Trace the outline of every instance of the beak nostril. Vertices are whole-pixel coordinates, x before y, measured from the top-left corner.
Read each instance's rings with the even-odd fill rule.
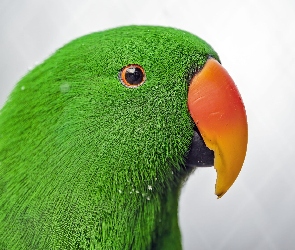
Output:
[[[195,65],[190,68],[189,72],[186,77],[188,86],[190,86],[192,82],[192,78],[202,70],[205,64],[204,62],[202,66]],[[220,64],[220,61],[218,57],[214,57],[213,55],[208,55],[206,60],[204,61],[212,59],[217,60]]]

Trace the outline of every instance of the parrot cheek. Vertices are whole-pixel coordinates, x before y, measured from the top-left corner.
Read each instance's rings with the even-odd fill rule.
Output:
[[[245,109],[240,95],[232,79],[224,68],[214,58],[209,58],[202,70],[193,77],[190,84],[188,95],[188,107],[190,114],[196,125],[207,147],[214,151],[214,166],[217,172],[217,178],[215,192],[219,199],[223,196],[234,182],[238,175],[242,167],[245,158],[247,146],[248,134],[247,121]]]

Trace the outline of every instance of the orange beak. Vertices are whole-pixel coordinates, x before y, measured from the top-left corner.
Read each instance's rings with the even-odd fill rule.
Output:
[[[248,130],[246,114],[243,102],[235,84],[225,69],[214,58],[209,58],[202,70],[193,77],[190,84],[188,95],[188,108],[192,118],[197,126],[207,147],[214,151],[214,166],[217,172],[217,177],[215,189],[215,193],[219,198],[223,196],[235,181],[242,167],[246,155],[248,136]]]

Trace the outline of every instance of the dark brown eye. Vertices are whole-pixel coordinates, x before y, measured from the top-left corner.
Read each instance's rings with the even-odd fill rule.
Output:
[[[133,88],[137,87],[141,85],[145,82],[146,78],[146,76],[144,70],[140,65],[134,64],[130,64],[121,69],[119,73],[119,78],[122,84],[126,86],[126,87]]]

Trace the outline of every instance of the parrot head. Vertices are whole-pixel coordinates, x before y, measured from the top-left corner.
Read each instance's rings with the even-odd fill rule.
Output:
[[[79,96],[75,96],[78,110],[84,112],[86,116],[83,120],[87,128],[99,128],[94,132],[84,131],[86,138],[92,137],[93,143],[105,142],[103,154],[98,157],[114,162],[112,172],[117,173],[122,172],[125,180],[127,172],[131,179],[151,181],[157,178],[157,183],[170,183],[167,179],[174,180],[173,174],[183,174],[183,166],[200,166],[214,163],[218,176],[216,186],[216,196],[221,197],[233,183],[240,171],[245,157],[247,141],[247,125],[245,111],[241,98],[233,81],[221,65],[217,54],[208,44],[199,38],[186,32],[171,28],[130,26],[93,34],[76,41],[68,46],[69,51],[75,50],[80,52],[74,55],[60,55],[67,60],[76,62],[84,60],[78,64],[84,69],[79,69],[76,74],[68,73],[78,81],[77,87],[69,81],[69,87],[73,93],[78,87]],[[203,145],[195,148],[194,140]],[[71,112],[72,99],[67,108]],[[59,53],[68,53],[65,48]],[[195,150],[204,150],[196,153]],[[86,112],[83,107],[88,107]],[[201,157],[206,157],[202,162]],[[62,81],[66,81],[62,75]],[[79,128],[84,128],[79,124]]]
[[[240,172],[246,154],[247,138],[247,125],[245,109],[235,84],[227,72],[221,65],[217,53],[203,40],[187,32],[173,28],[146,26],[127,26],[90,34],[77,39],[64,46],[30,72],[18,83],[1,112],[0,121],[0,158],[4,192],[0,200],[4,213],[9,213],[16,203],[18,211],[12,216],[31,219],[37,229],[33,232],[22,225],[16,230],[10,223],[11,219],[3,220],[6,228],[2,235],[12,234],[19,239],[27,238],[34,239],[41,247],[50,242],[51,246],[59,246],[57,242],[82,246],[101,243],[105,239],[103,247],[113,245],[107,240],[121,237],[120,233],[130,227],[134,232],[120,241],[124,246],[130,237],[132,244],[143,239],[137,246],[147,246],[143,242],[153,242],[167,227],[146,239],[144,235],[154,231],[161,219],[175,216],[173,206],[177,207],[177,194],[182,182],[195,167],[213,165],[217,171],[216,194],[219,198],[225,194]],[[54,240],[49,240],[44,235],[54,235]],[[132,235],[140,232],[135,241]]]

